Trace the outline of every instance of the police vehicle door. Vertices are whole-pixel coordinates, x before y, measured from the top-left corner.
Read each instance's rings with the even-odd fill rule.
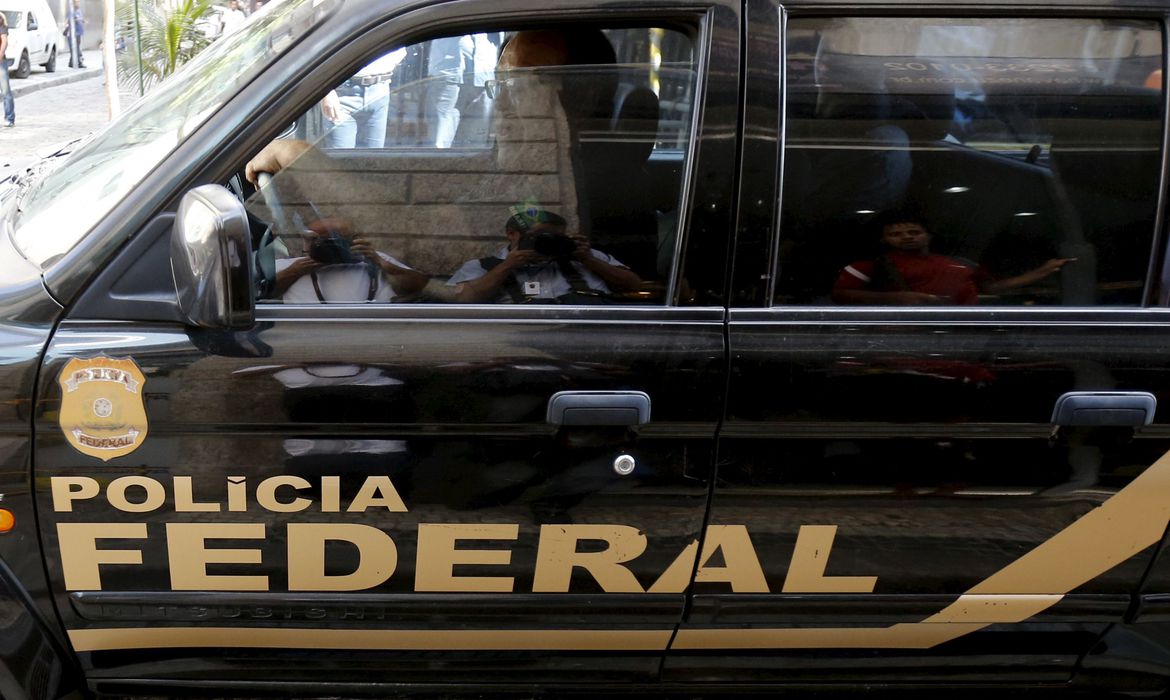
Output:
[[[1159,186],[1162,103],[1160,23],[1146,19],[806,17],[795,2],[783,30],[783,61],[777,54],[777,25],[765,13],[749,32],[750,96],[760,144],[747,143],[731,317],[729,407],[720,438],[720,467],[689,615],[673,644],[666,678],[1065,681],[1102,633],[1132,634],[1121,625],[1166,530],[1167,410],[1154,401],[1167,390],[1165,313],[1149,272]],[[767,141],[779,123],[785,138],[782,166]],[[782,193],[775,232],[771,208],[773,187]]]
[[[256,277],[268,268],[301,274],[294,282],[270,280],[247,328],[200,327],[166,319],[173,297],[171,237],[179,191],[90,284],[53,337],[41,378],[36,471],[46,555],[64,625],[88,675],[97,686],[128,678],[180,685],[208,680],[239,688],[272,681],[287,689],[389,683],[629,682],[653,680],[683,611],[691,551],[701,532],[725,377],[723,284],[731,190],[737,93],[739,10],[733,3],[610,5],[601,25],[586,2],[559,2],[555,23],[523,3],[454,2],[416,9],[375,30],[383,4],[348,4],[198,132],[195,138],[235,133],[226,143],[187,144],[155,177],[194,172],[188,185],[225,183],[290,121],[315,146],[260,193],[243,187],[252,220],[296,222],[257,239]],[[480,265],[512,242],[509,220],[548,224],[550,212],[566,220],[569,234],[590,231],[592,253],[575,240],[566,260],[544,260],[554,280],[542,290],[519,281],[521,300],[504,289],[479,303],[462,303],[448,278],[466,262]],[[543,29],[611,45],[609,58],[491,75],[503,33],[539,20]],[[374,119],[381,106],[380,144],[332,144],[332,125]],[[503,92],[529,102],[520,125],[498,126]],[[464,50],[493,52],[484,69],[473,54],[455,74],[436,68]],[[613,102],[614,119],[574,111],[597,96]],[[539,303],[559,274],[568,289],[561,304]],[[454,107],[462,116],[450,142],[436,146]],[[638,277],[604,276],[588,256]],[[323,101],[335,99],[351,116],[323,115]],[[465,18],[490,12],[494,20],[470,26]],[[133,194],[148,206],[151,185]]]

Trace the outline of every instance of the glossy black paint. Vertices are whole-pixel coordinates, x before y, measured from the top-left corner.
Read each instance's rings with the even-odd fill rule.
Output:
[[[0,243],[0,357],[0,507],[11,512],[17,521],[14,529],[0,536],[0,696],[15,698],[58,698],[78,685],[74,662],[63,650],[62,637],[41,558],[32,493],[32,440],[29,428],[32,420],[32,397],[41,356],[52,327],[61,309],[46,292],[36,271],[22,260],[6,239]]]
[[[78,680],[72,660],[64,654],[55,634],[56,624],[47,622],[30,598],[21,583],[0,559],[0,696],[14,700],[48,700],[63,697],[68,692],[78,687]]]
[[[102,344],[111,356],[132,356],[144,370],[152,437],[138,452],[99,466],[67,447],[53,423],[41,420],[40,454],[55,475],[145,475],[165,481],[172,475],[193,475],[199,500],[223,501],[226,474],[240,474],[253,483],[274,474],[292,474],[316,482],[324,475],[341,475],[343,499],[350,499],[368,474],[390,475],[410,513],[369,512],[356,516],[312,514],[188,515],[165,511],[129,518],[98,502],[81,504],[70,514],[55,514],[45,491],[41,503],[47,533],[60,521],[146,520],[150,531],[141,567],[106,567],[102,591],[117,592],[135,610],[149,604],[158,613],[132,616],[132,626],[190,622],[192,603],[171,599],[163,522],[266,522],[263,563],[246,571],[269,577],[272,594],[254,594],[251,606],[288,611],[284,522],[360,522],[390,532],[398,547],[398,568],[387,584],[354,599],[334,594],[305,597],[330,613],[307,624],[340,628],[433,628],[437,618],[458,629],[571,627],[671,628],[681,615],[683,596],[608,596],[582,607],[579,595],[431,596],[425,605],[413,597],[416,524],[479,522],[520,524],[510,567],[482,567],[487,575],[515,576],[514,593],[531,592],[536,540],[541,523],[587,523],[631,525],[646,533],[652,544],[632,569],[647,587],[700,531],[720,387],[722,343],[718,314],[681,311],[631,312],[643,322],[621,325],[577,312],[574,319],[442,320],[444,308],[435,308],[427,320],[357,319],[343,323],[292,318],[288,308],[261,318],[256,329],[235,334],[63,324],[47,360],[42,391],[53,398],[55,377],[74,347]],[[653,423],[629,432],[550,427],[544,420],[548,397],[566,389],[630,389],[656,396]],[[470,680],[482,671],[463,654],[427,654],[434,662],[420,666],[418,653],[351,654],[325,651],[316,663],[299,662],[281,674],[286,680],[340,681],[368,662],[382,670],[364,669],[371,681],[423,681],[437,670]],[[230,650],[195,663],[190,653],[110,652],[84,655],[90,679],[125,676],[128,666],[151,658],[151,676],[171,679],[197,672],[226,680],[243,678],[221,664],[244,653],[250,660],[249,677],[289,654]],[[500,677],[544,681],[576,669],[627,669],[628,680],[649,680],[657,670],[659,654],[599,655],[533,665],[533,654],[490,654]],[[68,629],[127,624],[123,608],[59,597]],[[219,625],[258,623],[247,614],[227,613],[250,604],[227,592],[198,602]],[[625,451],[644,465],[631,478],[615,475],[610,462]],[[60,576],[55,537],[45,540],[51,575]],[[598,592],[587,575],[573,582],[573,593]],[[206,354],[199,348],[235,348],[231,354]],[[334,340],[341,333],[348,348],[341,359]],[[54,415],[54,398],[41,405],[41,416]],[[608,348],[614,337],[627,337],[625,348]]]
[[[767,307],[776,235],[782,154],[772,160],[767,138],[783,129],[780,65],[779,19],[749,10],[747,45],[761,55],[747,68],[744,173],[740,199],[729,335],[730,365],[728,407],[720,433],[718,472],[709,523],[747,525],[771,592],[734,596],[709,584],[696,584],[684,629],[883,627],[920,621],[948,606],[958,595],[1028,552],[1118,491],[1170,448],[1166,414],[1146,429],[1064,429],[1054,437],[1049,423],[1055,401],[1063,392],[1081,390],[1149,391],[1166,398],[1164,313],[1159,311],[928,310]],[[840,650],[670,653],[662,676],[666,682],[857,682],[879,679],[919,682],[971,683],[986,679],[1045,684],[1069,682],[1080,663],[1087,688],[1108,678],[1139,688],[1164,687],[1166,650],[1158,595],[1167,580],[1160,545],[1144,551],[1067,595],[1059,604],[1019,625],[996,625],[928,650]],[[826,576],[877,576],[873,594],[781,593],[801,525],[837,525]],[[1008,9],[970,3],[925,8],[908,3],[795,3],[783,6],[792,14],[894,15],[1076,14],[1068,3],[1036,3]],[[1161,16],[1160,10],[1129,5],[1134,16]],[[1140,606],[1133,595],[1153,565]],[[1120,7],[1095,6],[1091,14],[1110,14]]]
[[[920,620],[1037,546],[1118,491],[1170,448],[1164,414],[1135,437],[1129,429],[1066,429],[1050,441],[1052,406],[1063,392],[1077,390],[1148,390],[1164,398],[1170,376],[1158,369],[1169,339],[1159,323],[1162,312],[1115,313],[1110,324],[1076,315],[973,312],[945,324],[904,313],[779,309],[732,313],[732,368],[728,414],[721,433],[721,463],[711,522],[748,522],[773,593],[747,604],[697,588],[692,624],[724,626],[750,617],[756,624],[839,626],[867,619],[885,624]],[[1042,659],[1068,672],[1108,624],[1126,620],[1132,593],[1142,580],[1155,552],[1151,547],[1070,593],[1060,604],[1013,630],[1020,638],[1034,638],[1019,649],[1041,682],[1049,680]],[[811,606],[795,596],[779,594],[796,532],[802,524],[831,524],[839,527],[829,562],[830,575],[877,575],[876,596],[841,596],[830,605]],[[927,652],[895,654],[901,658],[946,662],[935,676],[955,680],[968,669],[1018,665],[1020,659],[1000,654],[1015,639],[1007,630],[993,628]],[[721,671],[755,675],[751,664]],[[696,660],[689,659],[679,665],[696,674]],[[834,663],[823,674],[844,671]]]

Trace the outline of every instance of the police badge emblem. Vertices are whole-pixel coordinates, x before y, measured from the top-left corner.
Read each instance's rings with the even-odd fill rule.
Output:
[[[133,452],[146,439],[148,423],[143,399],[144,375],[133,360],[98,357],[89,359],[71,359],[62,370],[58,380],[62,390],[62,401],[59,418],[59,423],[68,442],[81,453],[107,461]]]

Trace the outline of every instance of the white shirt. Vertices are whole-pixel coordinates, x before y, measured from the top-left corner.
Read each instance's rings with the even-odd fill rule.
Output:
[[[394,292],[385,275],[368,264],[331,265],[318,268],[316,274],[321,293],[325,303],[343,303],[390,302],[394,297]],[[314,288],[311,274],[307,273],[295,281],[285,292],[282,299],[285,304],[315,304],[322,303]],[[278,273],[293,264],[298,258],[284,258],[276,260],[276,269]],[[385,253],[379,252],[380,257],[403,269],[411,269],[403,263]],[[375,276],[375,294],[372,301],[369,297],[371,269]]]
[[[244,22],[247,18],[242,11],[238,9],[229,9],[225,10],[221,17],[221,22],[222,32],[226,34]]]
[[[365,66],[356,73],[354,77],[359,77],[375,75],[383,75],[392,73],[406,56],[406,48],[399,48],[380,57]]]
[[[544,263],[516,268],[512,271],[525,297],[544,300],[554,300],[574,291],[555,261],[550,260]],[[488,271],[481,263],[478,258],[466,262],[447,282],[448,287],[483,277]],[[610,290],[602,279],[576,260],[569,262],[579,274],[589,289],[608,294]],[[623,268],[627,267],[611,256],[595,249],[591,249],[592,256],[612,266]],[[512,303],[512,298],[502,285],[494,301],[498,303]],[[510,249],[505,246],[493,256],[501,260],[506,259]]]

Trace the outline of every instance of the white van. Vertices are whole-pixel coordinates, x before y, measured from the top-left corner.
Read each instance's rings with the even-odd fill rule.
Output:
[[[45,0],[0,0],[0,10],[5,16],[9,30],[8,46],[5,55],[13,78],[27,78],[34,64],[42,65],[47,72],[54,72],[59,48],[62,41],[58,25]]]

